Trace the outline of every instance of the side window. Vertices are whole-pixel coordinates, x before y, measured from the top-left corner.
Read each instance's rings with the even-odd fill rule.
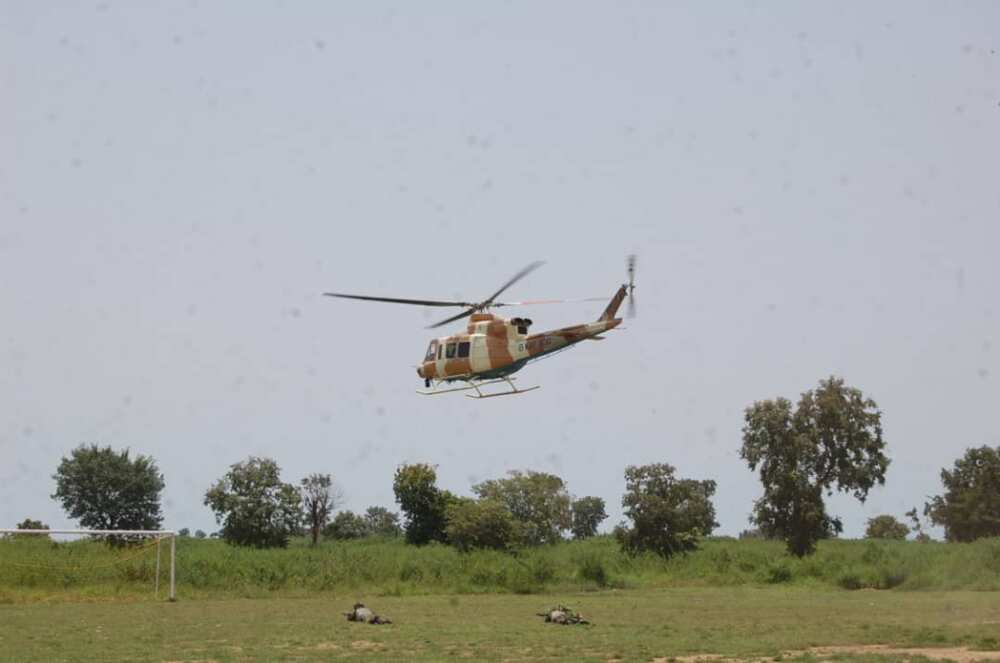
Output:
[[[454,358],[456,349],[456,343],[447,343],[445,350],[445,354],[446,358]]]
[[[468,357],[470,353],[470,342],[459,342],[457,350],[457,355],[461,358]]]

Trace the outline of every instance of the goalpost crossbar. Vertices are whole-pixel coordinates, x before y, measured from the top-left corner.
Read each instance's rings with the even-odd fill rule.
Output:
[[[156,582],[158,588],[159,578],[159,541],[165,538],[170,538],[170,578],[168,599],[172,602],[176,600],[175,565],[177,532],[173,530],[109,530],[87,529],[16,529],[0,528],[0,535],[13,534],[17,535],[34,534],[43,535],[62,534],[106,536],[148,536],[155,537],[157,541],[157,567]]]

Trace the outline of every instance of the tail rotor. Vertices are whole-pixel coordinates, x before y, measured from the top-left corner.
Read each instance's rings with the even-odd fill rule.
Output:
[[[637,257],[634,253],[628,256],[627,262],[628,282],[627,286],[628,292],[628,305],[627,314],[628,318],[634,318],[636,315],[636,305],[634,296],[635,284],[635,272]]]

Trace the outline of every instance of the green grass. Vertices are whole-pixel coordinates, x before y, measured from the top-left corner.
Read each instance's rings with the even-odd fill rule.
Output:
[[[1000,538],[964,544],[832,540],[821,542],[817,554],[801,560],[787,555],[781,543],[755,540],[709,539],[697,552],[664,560],[652,555],[632,557],[621,553],[613,539],[601,537],[587,541],[566,543],[527,550],[515,555],[486,551],[463,554],[441,544],[413,548],[396,539],[325,543],[314,548],[298,540],[288,549],[260,550],[232,547],[218,540],[178,539],[178,594],[186,598],[220,598],[307,597],[322,593],[364,593],[391,596],[450,594],[577,592],[605,589],[652,589],[674,587],[721,587],[775,585],[847,589],[1000,590]],[[0,540],[0,603],[52,600],[148,599],[152,592],[156,551],[116,550],[95,542],[58,543],[21,537]],[[166,581],[166,563],[161,569],[161,588]]]
[[[556,660],[604,661],[615,659],[647,661],[703,653],[740,657],[762,656],[791,658],[813,646],[883,643],[900,646],[999,648],[1000,601],[990,592],[860,592],[780,585],[761,587],[689,587],[532,595],[500,594],[402,596],[326,592],[309,599],[253,599],[164,602],[38,603],[0,606],[0,658],[11,663],[34,661],[318,661],[336,658],[363,658],[371,660]],[[547,625],[533,614],[561,601],[584,613],[594,624],[574,627]],[[396,622],[389,627],[347,623],[341,614],[357,597]],[[862,660],[886,660],[869,655]]]

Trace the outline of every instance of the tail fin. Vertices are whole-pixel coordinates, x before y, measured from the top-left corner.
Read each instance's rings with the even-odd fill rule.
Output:
[[[597,321],[606,321],[614,318],[620,306],[627,294],[627,286],[622,285],[609,303],[607,307]]]

